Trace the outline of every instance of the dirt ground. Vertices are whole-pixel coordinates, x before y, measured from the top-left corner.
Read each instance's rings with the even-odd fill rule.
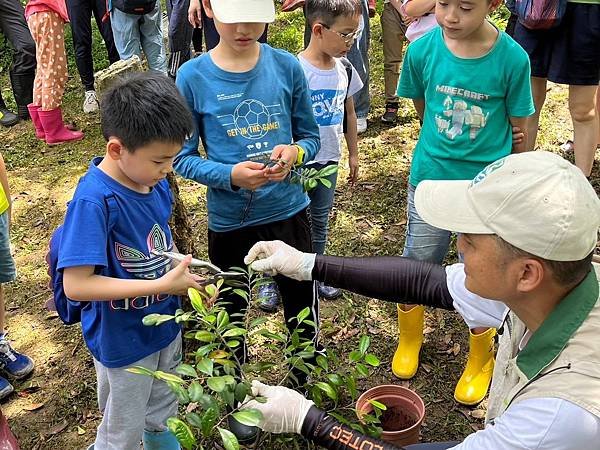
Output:
[[[1,406],[24,450],[82,450],[93,440],[100,417],[96,406],[93,364],[77,326],[66,327],[43,307],[49,294],[44,257],[51,232],[62,220],[65,208],[78,179],[85,171],[92,157],[104,153],[97,115],[85,116],[79,112],[82,99],[77,80],[71,79],[65,101],[66,114],[86,131],[86,138],[83,142],[50,148],[36,140],[30,123],[21,123],[13,128],[0,130],[0,150],[7,162],[14,205],[12,241],[19,274],[18,281],[7,287],[8,330],[16,348],[32,357],[36,363],[35,373],[28,379],[15,385],[16,393]],[[380,125],[378,119],[383,111],[383,80],[378,27],[374,21],[371,92],[373,101],[369,131],[360,137],[361,178],[354,188],[346,184],[347,169],[340,170],[335,207],[331,222],[329,253],[348,255],[400,255],[404,240],[406,183],[412,152],[420,126],[411,105],[404,103],[397,126],[389,128]],[[415,379],[401,383],[417,391],[425,400],[427,414],[422,432],[423,440],[459,439],[482,427],[485,402],[475,408],[464,408],[453,401],[453,391],[464,364],[466,352],[466,327],[454,312],[428,311],[425,331],[426,339],[421,356],[421,366]],[[357,342],[357,334],[371,334],[373,351],[383,363],[363,387],[383,383],[400,383],[391,375],[390,366],[397,339],[395,306],[348,293],[336,302],[322,302],[322,328],[325,345],[343,353]],[[539,145],[542,149],[559,152],[559,145],[572,136],[571,122],[567,110],[565,89],[552,84],[542,119]],[[206,256],[206,214],[204,188],[180,180],[181,193],[193,222],[200,256]],[[5,98],[10,96],[6,77],[2,74],[0,81]],[[598,154],[592,182],[599,191]]]

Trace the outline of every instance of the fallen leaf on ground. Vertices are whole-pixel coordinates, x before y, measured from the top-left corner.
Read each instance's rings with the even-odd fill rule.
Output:
[[[28,411],[35,411],[40,409],[46,404],[43,402],[39,403],[36,403],[24,406],[22,409]]]
[[[49,435],[55,435],[60,433],[66,429],[68,425],[68,421],[66,419],[52,427],[48,432]]]

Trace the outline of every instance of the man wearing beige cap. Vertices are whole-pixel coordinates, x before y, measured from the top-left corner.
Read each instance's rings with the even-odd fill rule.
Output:
[[[418,185],[415,198],[416,207],[422,218],[434,226],[459,232],[458,247],[465,262],[446,267],[394,257],[344,258],[302,253],[280,242],[260,242],[251,249],[246,259],[254,269],[278,273],[300,280],[318,280],[365,295],[391,301],[417,297],[422,304],[458,310],[469,323],[499,327],[500,341],[488,406],[485,429],[468,436],[462,443],[421,444],[408,447],[422,449],[567,450],[600,448],[600,297],[599,290],[600,266],[591,263],[600,224],[600,200],[580,170],[558,156],[547,152],[531,152],[508,156],[488,166],[473,181],[424,181]],[[333,438],[330,432],[334,426],[346,429],[295,391],[254,382],[253,391],[269,400],[265,403],[249,402],[248,407],[259,409],[263,414],[262,429],[275,432],[298,432],[328,449],[364,448],[395,449],[393,445],[359,435],[350,428],[352,448]]]

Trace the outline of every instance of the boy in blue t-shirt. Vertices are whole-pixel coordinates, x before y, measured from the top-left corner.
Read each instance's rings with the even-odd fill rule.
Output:
[[[450,232],[430,226],[420,218],[414,206],[414,189],[421,180],[471,180],[487,165],[511,153],[525,151],[527,136],[513,142],[513,127],[525,131],[527,119],[534,111],[529,79],[530,69],[528,56],[516,42],[486,19],[487,14],[498,6],[500,0],[439,0],[434,8],[438,26],[408,47],[398,88],[398,95],[412,99],[423,126],[413,155],[408,188],[408,220],[406,240],[403,256],[438,263],[444,259],[450,243]],[[464,372],[456,387],[454,398],[460,403],[470,405],[478,403],[484,398],[490,383],[494,364],[493,341],[495,330],[482,327],[471,330],[469,358]],[[423,306],[400,305],[398,311],[400,340],[392,364],[393,373],[401,378],[411,378],[417,370],[419,353],[423,339]]]
[[[354,183],[358,178],[359,169],[356,115],[352,96],[361,90],[363,84],[358,74],[349,61],[345,58],[360,32],[360,23],[362,7],[360,0],[332,0],[325,2],[321,0],[308,0],[305,5],[306,22],[311,31],[310,41],[306,49],[297,56],[305,74],[311,94],[313,113],[319,127],[321,147],[314,160],[308,163],[307,167],[319,169],[338,164],[341,156],[342,141],[345,135],[349,156],[349,182]],[[327,177],[332,186],[328,187],[320,183],[309,192],[313,250],[318,254],[323,254],[326,246],[329,215],[333,205],[337,176],[337,172]],[[341,290],[318,282],[318,293],[322,298],[333,299],[341,296]]]
[[[279,239],[297,247],[312,250],[310,225],[307,213],[309,198],[299,185],[290,183],[288,176],[291,169],[313,159],[319,147],[319,131],[313,115],[309,92],[304,74],[297,59],[291,54],[257,42],[267,24],[275,19],[273,0],[203,0],[204,11],[213,20],[220,36],[220,43],[209,52],[183,65],[178,73],[177,84],[193,113],[196,129],[176,159],[175,170],[183,176],[208,186],[207,202],[208,216],[208,250],[211,261],[220,267],[243,266],[243,259],[250,247],[258,241]],[[312,282],[301,282],[278,276],[276,280],[281,292],[286,322],[308,306],[311,312],[310,320],[318,324],[318,301]],[[227,296],[230,312],[239,312],[247,307],[236,294]],[[315,338],[315,330],[305,326],[304,337]],[[207,156],[201,156],[198,149],[200,139]],[[241,345],[240,358],[246,349]]]
[[[106,93],[102,102],[102,131],[107,142],[105,157],[93,159],[86,174],[81,178],[67,210],[59,253],[58,268],[64,270],[64,291],[70,299],[85,302],[81,315],[83,337],[93,357],[97,376],[99,406],[104,415],[91,449],[137,449],[142,439],[145,449],[179,450],[178,442],[165,426],[166,419],[177,413],[177,400],[164,382],[127,372],[127,367],[140,366],[172,373],[181,360],[181,327],[173,321],[158,327],[143,326],[142,318],[151,313],[174,314],[180,303],[179,295],[185,294],[189,287],[199,288],[196,277],[188,271],[190,257],[171,270],[171,262],[153,254],[154,250],[169,251],[174,248],[168,223],[173,199],[166,177],[172,170],[173,160],[193,126],[191,115],[173,82],[164,76],[156,74],[136,74],[119,82]]]

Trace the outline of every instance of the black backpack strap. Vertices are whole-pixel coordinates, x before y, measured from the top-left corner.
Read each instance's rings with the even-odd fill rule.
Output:
[[[350,62],[347,58],[342,57],[340,60],[344,66],[346,71],[348,80],[346,92],[346,100],[349,96],[348,94],[349,90],[351,81],[352,80],[353,70],[352,64]],[[347,112],[344,107],[343,128],[343,133],[347,133]]]

